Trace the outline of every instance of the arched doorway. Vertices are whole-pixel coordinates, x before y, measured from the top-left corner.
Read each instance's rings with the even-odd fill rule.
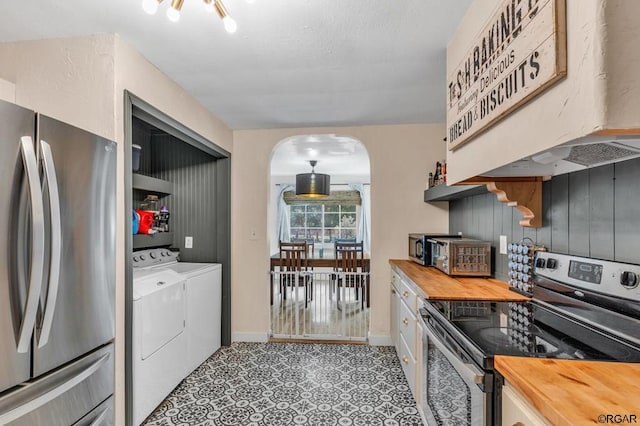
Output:
[[[331,340],[366,340],[369,326],[368,260],[370,256],[370,163],[367,151],[363,143],[351,137],[331,134],[293,136],[283,140],[274,147],[270,171],[269,233],[272,271],[270,307],[271,311],[271,338],[281,338]],[[296,175],[311,172],[310,161],[316,161],[315,172],[330,175],[331,191],[327,197],[312,198],[296,195]],[[286,243],[306,243],[306,250],[301,267],[290,268],[285,260],[290,254],[281,250],[289,248]],[[356,268],[337,267],[337,258],[342,257],[346,248],[358,248],[360,253],[348,253],[356,258],[353,262]]]

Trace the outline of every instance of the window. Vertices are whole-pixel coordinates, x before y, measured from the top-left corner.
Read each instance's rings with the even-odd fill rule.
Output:
[[[328,243],[331,244],[337,239],[355,239],[357,235],[357,208],[356,204],[339,204],[333,203],[329,204],[309,203],[295,203],[290,206],[290,231],[291,239],[312,239],[316,242]]]

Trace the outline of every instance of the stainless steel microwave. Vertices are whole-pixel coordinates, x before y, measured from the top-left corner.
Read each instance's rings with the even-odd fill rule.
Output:
[[[427,241],[430,247],[431,260],[432,266],[451,276],[491,276],[491,242],[472,239],[458,238],[454,239],[450,238],[431,238]]]
[[[431,238],[461,238],[461,235],[433,234],[421,234],[413,233],[408,236],[409,245],[408,250],[409,258],[415,262],[425,266],[435,266],[432,262],[431,244],[427,241]]]

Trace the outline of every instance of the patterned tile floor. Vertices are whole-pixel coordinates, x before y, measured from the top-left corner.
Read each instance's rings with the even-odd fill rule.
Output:
[[[393,348],[361,345],[270,343],[235,343],[219,350],[181,383],[146,421],[145,425],[181,426],[208,425],[276,426],[285,425],[359,426],[364,425],[422,425],[415,403]]]

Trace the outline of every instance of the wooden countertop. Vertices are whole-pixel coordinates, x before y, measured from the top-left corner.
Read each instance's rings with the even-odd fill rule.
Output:
[[[636,415],[636,420],[640,421],[640,364],[630,363],[544,359],[519,357],[495,356],[494,366],[510,384],[529,400],[535,408],[553,424],[564,425],[603,424],[597,418],[601,415]],[[635,422],[622,422],[626,424]]]
[[[463,278],[459,277],[453,278],[435,268],[422,266],[412,261],[401,259],[390,259],[389,263],[398,269],[422,291],[425,297],[429,299],[466,300],[484,300],[511,301],[528,300],[529,298],[509,290],[508,284],[502,281],[491,278]]]

